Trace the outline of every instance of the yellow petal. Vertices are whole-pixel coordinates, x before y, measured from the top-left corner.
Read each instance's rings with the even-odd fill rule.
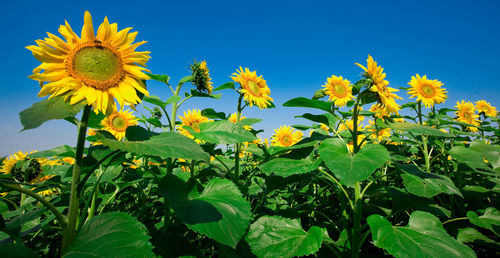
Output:
[[[91,14],[87,11],[85,11],[84,20],[84,24],[82,28],[82,30],[81,37],[84,42],[90,42],[95,40],[94,28],[93,27],[92,18]]]
[[[96,38],[102,42],[106,42],[107,41],[107,37],[109,33],[109,24],[108,19],[109,18],[105,17],[103,23],[100,25],[98,29]]]

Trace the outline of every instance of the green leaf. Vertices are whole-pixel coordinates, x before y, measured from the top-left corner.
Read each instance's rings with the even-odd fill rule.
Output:
[[[475,225],[480,227],[485,228],[490,230],[498,236],[500,235],[500,211],[493,207],[489,207],[487,208],[486,208],[483,215],[479,216],[476,212],[472,211],[467,212],[467,216],[470,222]]]
[[[102,128],[101,122],[106,116],[106,115],[100,112],[97,114],[94,112],[90,112],[88,123],[88,128]]]
[[[464,163],[470,167],[474,169],[484,169],[489,171],[493,171],[484,160],[483,158],[486,154],[488,150],[483,150],[476,148],[467,148],[463,146],[456,146],[451,148],[449,152],[451,156],[457,160],[461,163]],[[498,161],[494,162],[498,164]]]
[[[382,120],[377,120],[377,125],[382,128],[391,128],[391,129],[403,131],[412,133],[416,135],[428,135],[442,137],[455,137],[454,135],[444,132],[426,125],[420,125],[418,124],[405,122],[401,123],[398,122],[394,123],[385,123],[380,121]]]
[[[369,144],[362,147],[358,153],[353,155],[350,154],[346,145],[343,141],[337,138],[330,138],[322,142],[319,148],[319,154],[333,174],[340,179],[341,182],[348,186],[354,186],[355,182],[359,182],[366,179],[378,168],[390,160],[390,157],[387,150],[382,145],[376,144]]]
[[[331,102],[326,102],[324,101],[311,99],[303,97],[300,97],[289,100],[283,104],[283,106],[290,107],[306,107],[320,109],[329,112],[331,111]]]
[[[177,95],[172,95],[174,96],[169,97],[165,103],[168,105],[169,104],[171,104],[175,102],[179,102],[182,98],[181,97]]]
[[[234,183],[228,180],[217,178],[213,179],[206,184],[205,188],[201,194],[192,194],[187,197],[187,188],[180,179],[171,179],[175,176],[171,176],[165,180],[160,185],[160,193],[165,196],[179,217],[189,228],[206,236],[218,242],[235,248],[237,244],[245,233],[250,222],[251,216],[250,203],[243,198],[241,193]]]
[[[153,104],[160,107],[165,108],[167,103],[163,102],[159,97],[152,95],[148,96],[144,96],[142,100],[149,103]],[[174,97],[176,96],[173,96],[170,98]]]
[[[20,119],[23,126],[22,131],[30,129],[33,129],[38,127],[47,121],[57,119],[63,119],[68,117],[72,117],[78,114],[82,108],[86,105],[86,101],[82,101],[73,105],[71,105],[67,102],[64,101],[64,96],[57,96],[49,99],[43,100],[34,104],[30,108],[23,110],[20,114]]]
[[[10,243],[0,244],[0,257],[19,258],[34,258],[39,257],[35,252],[25,246],[26,245]]]
[[[192,76],[186,76],[182,78],[179,82],[179,84],[183,84],[187,82],[190,82],[192,80]]]
[[[202,115],[208,118],[216,119],[220,119],[225,120],[226,118],[226,116],[224,112],[216,112],[214,109],[210,108],[206,108],[208,109],[203,109],[201,112]]]
[[[157,156],[163,158],[179,158],[209,161],[209,154],[203,151],[203,149],[193,140],[177,133],[169,132],[165,132],[155,136],[151,136],[149,139],[141,141],[119,141],[107,138],[101,131],[97,131],[96,135],[102,144],[109,147],[114,150],[120,150],[138,154]]]
[[[246,239],[253,253],[259,257],[289,257],[310,255],[316,253],[321,246],[325,229],[313,225],[307,232],[302,227],[299,219],[291,219],[274,216],[263,216],[252,224],[248,233]]]
[[[222,95],[221,93],[215,94],[209,94],[195,90],[196,89],[191,89],[190,95],[193,97],[207,97],[216,99],[220,99]]]
[[[235,89],[235,87],[234,82],[229,82],[225,83],[223,85],[219,86],[214,89],[213,88],[213,92],[222,90],[227,89]]]
[[[194,132],[192,133],[197,139],[204,140],[208,142],[219,144],[229,144],[246,142],[250,142],[256,139],[254,135],[241,127],[227,120],[222,120],[224,121],[219,121],[203,123],[199,124],[200,130],[198,133]]]
[[[35,158],[44,158],[57,156],[58,157],[74,157],[75,155],[75,148],[71,147],[67,145],[62,145],[49,150],[42,151],[33,153],[29,155],[28,156],[28,157]]]
[[[453,238],[446,232],[438,218],[429,213],[420,211],[416,211],[411,214],[407,227],[397,227],[393,226],[383,217],[379,215],[372,215],[368,217],[367,221],[371,229],[373,242],[375,246],[382,248],[395,257],[442,257],[446,258],[453,257],[477,257],[472,249]]]
[[[91,256],[96,257],[153,257],[152,247],[145,227],[133,217],[123,212],[115,212],[111,213],[105,213],[93,218],[85,224],[72,243],[64,257],[87,257]]]
[[[454,194],[458,195],[463,197],[460,191],[454,184],[452,180],[445,176],[422,172],[416,166],[412,165],[398,165],[398,167],[406,173],[401,175],[403,179],[403,183],[407,191],[412,194],[423,197],[429,198],[437,195],[441,193]]]
[[[333,116],[333,115],[329,113],[325,113],[320,115],[315,115],[308,113],[306,113],[300,116],[295,116],[295,118],[302,118],[307,119],[314,122],[321,123],[325,124],[331,127],[334,127],[335,123],[339,120]]]
[[[168,83],[170,79],[171,78],[167,75],[159,75],[151,74],[147,74],[151,79],[162,82],[166,84],[168,84]]]
[[[263,172],[269,175],[272,174],[283,177],[287,177],[293,175],[307,173],[311,171],[316,169],[319,165],[321,161],[319,160],[315,162],[306,159],[298,160],[286,158],[276,158],[263,164],[259,167]]]
[[[457,239],[459,241],[463,243],[470,243],[478,241],[481,242],[491,243],[495,243],[496,242],[492,240],[485,236],[481,233],[475,229],[470,227],[468,228],[462,228],[458,230]]]
[[[256,123],[258,123],[262,121],[262,119],[254,118],[245,118],[241,120],[240,120],[239,124],[243,126],[250,126]]]
[[[485,157],[488,162],[492,165],[493,169],[496,169],[500,167],[500,146],[495,144],[488,144],[483,141],[479,140],[474,140],[476,141],[471,142],[469,149],[481,154],[481,155]]]

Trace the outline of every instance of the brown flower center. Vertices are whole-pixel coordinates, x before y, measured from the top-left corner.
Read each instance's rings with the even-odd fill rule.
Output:
[[[260,96],[261,95],[259,85],[258,87],[257,83],[251,80],[247,82],[248,88],[248,89],[252,95],[256,96]]]
[[[345,97],[347,95],[347,91],[345,86],[340,84],[336,84],[333,86],[334,92],[334,94],[338,97]]]
[[[119,114],[115,114],[110,118],[111,122],[111,125],[114,130],[120,132],[125,132],[129,124],[127,118]]]
[[[431,98],[435,96],[436,95],[436,91],[433,86],[427,85],[423,85],[421,88],[421,92],[424,97]]]

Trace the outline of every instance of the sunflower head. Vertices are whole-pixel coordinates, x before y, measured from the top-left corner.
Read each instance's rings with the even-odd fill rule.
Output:
[[[117,111],[104,118],[101,122],[102,129],[109,132],[114,135],[117,140],[121,140],[125,137],[126,131],[129,126],[136,125],[138,124],[138,119],[134,116],[130,110],[126,110],[124,111]]]
[[[257,105],[260,109],[269,107],[273,100],[270,96],[270,90],[262,76],[257,76],[256,71],[251,71],[247,68],[244,69],[240,66],[236,73],[233,73],[233,77],[231,77],[234,81],[239,83],[241,87],[241,92],[244,98],[249,104],[249,106]]]
[[[211,94],[213,88],[209,72],[209,69],[207,68],[207,64],[205,60],[200,63],[199,63],[195,60],[191,66],[190,67],[190,68],[192,72],[192,83],[196,86],[198,91],[202,92],[205,91],[209,94]]]
[[[115,99],[120,106],[137,104],[141,101],[136,91],[149,95],[143,80],[150,79],[143,71],[150,72],[144,67],[150,56],[148,51],[140,52],[134,51],[146,41],[133,43],[138,32],[129,32],[132,28],[128,28],[118,31],[116,23],[110,24],[106,16],[95,35],[91,14],[86,10],[81,36],[77,35],[67,22],[59,27],[59,33],[63,36],[64,40],[48,32],[48,37],[43,40],[35,40],[36,44],[27,47],[42,64],[34,69],[30,78],[44,83],[38,95],[41,97],[49,95],[50,97],[64,95],[66,100],[72,105],[84,100],[88,105],[92,105],[96,113],[101,112],[109,114],[117,109]]]
[[[370,112],[374,112],[375,114],[373,115],[377,118],[383,119],[389,115],[386,110],[383,106],[377,103],[377,104],[372,105],[370,109],[369,110]]]
[[[332,75],[331,77],[327,78],[327,82],[322,86],[325,87],[325,93],[329,96],[329,100],[334,102],[335,106],[342,107],[346,105],[348,101],[353,99],[352,90],[350,83],[347,79],[343,79],[342,76],[338,76]]]
[[[479,126],[479,121],[478,119],[479,115],[475,114],[475,109],[473,103],[462,100],[461,102],[457,102],[455,108],[459,109],[455,113],[457,117],[456,119],[457,121],[470,124],[474,126]],[[474,132],[480,131],[475,127],[467,127],[467,130]]]
[[[397,95],[393,92],[399,91],[393,88],[388,87],[389,83],[386,79],[386,75],[383,71],[384,69],[375,62],[369,54],[367,61],[367,67],[366,67],[358,63],[355,64],[362,68],[366,72],[362,75],[372,80],[372,85],[370,89],[373,92],[377,93],[377,100],[386,110],[389,114],[394,113],[398,113],[400,106],[396,103],[396,99],[403,99]]]
[[[194,139],[194,137],[190,132],[183,128],[185,126],[189,127],[195,131],[196,132],[200,132],[200,124],[203,123],[207,122],[211,122],[214,120],[211,120],[201,114],[201,110],[195,109],[191,110],[188,110],[186,114],[186,112],[184,112],[184,116],[179,116],[179,117],[181,121],[181,125],[177,125],[177,130],[178,128],[179,133],[192,139]]]
[[[497,111],[495,107],[494,107],[489,103],[484,100],[480,100],[476,102],[475,101],[476,106],[476,110],[477,109],[479,113],[483,113],[487,116],[492,117],[496,117],[497,115]]]
[[[279,128],[274,130],[276,132],[275,133],[272,137],[271,144],[276,146],[287,147],[291,146],[302,140],[303,137],[303,133],[288,126],[283,125]]]
[[[418,102],[419,101],[423,102],[426,107],[429,108],[437,104],[443,103],[446,99],[446,93],[447,93],[445,89],[440,87],[444,84],[437,80],[433,80],[427,79],[426,75],[420,77],[417,73],[416,76],[412,76],[411,80],[408,84],[412,87],[408,90],[408,94],[413,98],[416,97]]]

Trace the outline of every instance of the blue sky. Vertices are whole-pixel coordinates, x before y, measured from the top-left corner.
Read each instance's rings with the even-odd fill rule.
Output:
[[[207,60],[215,86],[228,82],[229,77],[238,66],[248,67],[263,75],[271,89],[277,108],[269,110],[245,109],[244,116],[265,119],[255,127],[266,130],[262,136],[269,137],[281,124],[307,124],[309,122],[292,117],[312,110],[281,107],[286,100],[300,96],[310,96],[332,75],[341,75],[354,82],[360,78],[361,70],[354,63],[364,63],[369,53],[384,67],[392,88],[405,86],[414,73],[441,80],[450,95],[444,106],[453,106],[458,99],[474,101],[485,99],[498,108],[500,104],[498,86],[498,61],[500,57],[500,21],[497,15],[500,5],[499,1],[391,1],[172,1],[100,1],[9,1],[3,4],[0,20],[3,25],[2,48],[0,109],[3,113],[0,128],[0,155],[7,155],[16,151],[43,150],[63,144],[75,145],[76,128],[63,121],[51,121],[36,129],[18,133],[22,128],[17,114],[38,100],[39,85],[27,77],[38,62],[25,47],[46,36],[46,32],[57,34],[57,28],[67,20],[76,32],[82,28],[84,10],[92,12],[96,28],[106,15],[112,23],[117,21],[119,28],[132,27],[139,32],[138,40],[149,41],[138,50],[152,51],[148,66],[154,74],[169,74],[174,82],[188,74],[188,65],[194,59]],[[222,100],[194,99],[185,105],[181,111],[191,108],[211,108],[228,113],[235,111],[237,95],[224,90]],[[149,92],[165,99],[170,96],[166,88],[158,83],[149,83]],[[405,99],[399,103],[406,103],[408,94],[399,92]]]

